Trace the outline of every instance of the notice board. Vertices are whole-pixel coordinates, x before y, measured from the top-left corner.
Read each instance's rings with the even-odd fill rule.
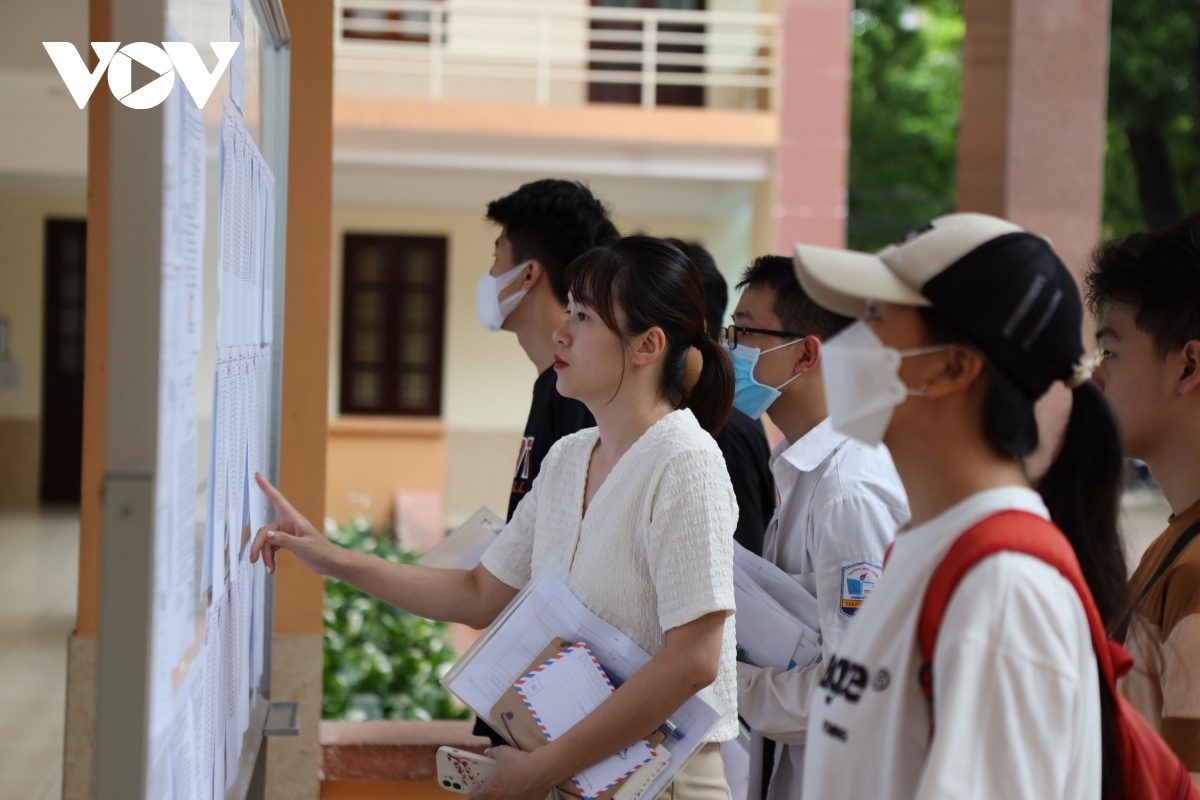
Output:
[[[111,37],[161,46],[176,65],[169,95],[153,108],[133,108],[101,90],[90,101],[111,103],[106,453],[95,753],[95,797],[194,800],[261,797],[265,764],[264,732],[270,707],[273,578],[247,558],[253,531],[271,519],[270,506],[253,481],[254,472],[277,477],[286,219],[289,33],[279,0],[112,0]],[[195,84],[180,77],[179,48],[168,43],[188,43],[212,75],[226,61],[210,96],[198,99]]]

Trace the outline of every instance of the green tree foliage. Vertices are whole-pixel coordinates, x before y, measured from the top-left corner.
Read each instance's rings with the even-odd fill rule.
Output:
[[[859,250],[877,250],[931,218],[954,210],[960,98],[961,44],[964,33],[961,0],[922,0],[916,4],[900,0],[856,0],[853,21],[853,58],[850,129],[848,246]]]
[[[449,644],[449,625],[414,616],[364,594],[339,580],[325,579],[324,636],[323,718],[344,720],[395,719],[416,720],[469,718],[471,713],[455,702],[439,681],[457,659]],[[387,530],[376,534],[366,521],[361,519],[329,534],[331,539],[343,547],[373,554],[397,563],[415,563],[417,556],[401,548]]]
[[[1159,228],[1200,207],[1200,0],[1121,0],[1112,4],[1104,223],[1106,236],[1122,235],[1148,227]]]

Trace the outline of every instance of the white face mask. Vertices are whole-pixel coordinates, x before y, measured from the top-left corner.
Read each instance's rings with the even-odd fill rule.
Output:
[[[477,285],[476,300],[477,314],[481,323],[488,331],[495,332],[500,330],[506,318],[516,307],[530,289],[522,289],[501,301],[499,296],[504,289],[519,279],[523,272],[533,262],[527,261],[516,266],[499,277],[492,276],[490,270],[483,272]]]
[[[826,342],[821,352],[822,371],[827,405],[834,429],[873,447],[881,442],[895,409],[910,395],[922,396],[924,391],[909,388],[898,376],[902,358],[951,349],[956,345],[939,345],[902,351],[885,346],[867,323],[860,320]]]

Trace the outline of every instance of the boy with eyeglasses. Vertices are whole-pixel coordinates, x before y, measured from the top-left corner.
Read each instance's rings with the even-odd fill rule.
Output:
[[[762,775],[765,787],[757,786],[753,752],[750,800],[797,798],[801,793],[810,690],[821,680],[823,663],[830,658],[882,570],[883,556],[896,531],[909,517],[907,498],[886,448],[866,446],[834,430],[828,416],[820,367],[822,343],[853,322],[818,306],[800,287],[790,258],[766,255],[755,260],[744,274],[733,324],[724,334],[736,374],[735,407],[755,419],[767,412],[786,438],[773,449],[770,464],[781,501],[766,531],[763,554],[817,598],[823,660],[786,670],[738,664],[739,714],[755,732],[755,749],[764,748],[763,759],[769,763],[771,747],[762,738],[775,741],[773,774]]]

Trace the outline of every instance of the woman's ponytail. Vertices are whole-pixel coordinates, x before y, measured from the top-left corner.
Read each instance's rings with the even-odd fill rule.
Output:
[[[628,236],[611,245],[595,248],[579,256],[569,267],[571,292],[575,301],[591,307],[610,330],[627,340],[656,326],[664,332],[667,345],[659,381],[659,393],[676,409],[690,408],[700,426],[714,436],[723,427],[731,412],[734,389],[732,364],[727,352],[706,331],[706,311],[704,287],[699,269],[679,248],[664,240],[646,236]],[[690,392],[686,387],[687,356],[693,346],[700,351],[704,363],[698,380]]]
[[[1107,402],[1094,382],[1086,380],[1073,389],[1072,409],[1059,451],[1054,461],[1038,482],[1037,488],[1048,508],[1052,519],[1070,541],[1101,616],[1110,635],[1123,627],[1132,609],[1128,591],[1124,549],[1118,527],[1119,506],[1124,462],[1118,427]]]
[[[727,350],[706,334],[695,345],[702,355],[703,365],[698,380],[687,397],[686,407],[690,409],[703,429],[714,436],[724,427],[731,412],[734,393],[734,378],[731,360]]]

